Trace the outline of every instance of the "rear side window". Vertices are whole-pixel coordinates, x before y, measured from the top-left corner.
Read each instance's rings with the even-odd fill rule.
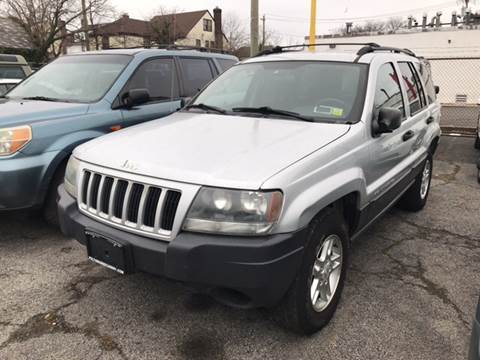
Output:
[[[26,77],[26,76],[21,66],[9,65],[0,65],[0,79],[22,79]]]
[[[222,72],[227,70],[233,66],[236,62],[235,60],[225,59],[217,59],[217,60],[220,65],[222,69]]]
[[[179,58],[182,67],[184,90],[185,96],[193,96],[199,91],[208,83],[212,80],[214,76],[208,59],[200,58]]]
[[[431,69],[428,63],[423,63],[422,61],[416,68],[423,80],[425,85],[425,93],[428,100],[428,103],[432,103],[436,101],[436,94],[434,85],[431,72]]]
[[[175,99],[179,97],[178,84],[178,80],[176,74],[176,70],[173,58],[161,58],[148,61],[139,66],[139,67],[129,82],[128,89],[148,89],[151,99],[155,101]]]
[[[411,64],[406,62],[400,62],[399,65],[400,69],[407,93],[411,116],[416,113],[426,106],[424,98],[423,90],[421,84],[418,79],[416,74],[411,66]]]
[[[376,116],[379,110],[384,107],[399,109],[405,118],[405,112],[403,98],[398,75],[392,63],[388,63],[381,66],[378,73],[374,104],[374,112]]]

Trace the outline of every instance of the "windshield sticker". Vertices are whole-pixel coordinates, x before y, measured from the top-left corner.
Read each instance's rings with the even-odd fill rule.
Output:
[[[338,117],[342,117],[344,112],[345,111],[341,108],[327,106],[321,105],[316,105],[314,109],[314,113],[322,114],[327,115]]]

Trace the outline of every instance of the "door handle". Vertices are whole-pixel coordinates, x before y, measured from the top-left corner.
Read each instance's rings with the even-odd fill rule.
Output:
[[[403,141],[407,141],[413,137],[414,136],[414,132],[411,130],[407,131],[402,137]]]
[[[435,120],[433,116],[430,116],[426,121],[427,124],[431,124]]]

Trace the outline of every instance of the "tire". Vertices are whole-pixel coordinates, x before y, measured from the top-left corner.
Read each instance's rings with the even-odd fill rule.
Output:
[[[45,201],[42,211],[43,219],[49,224],[55,227],[59,226],[58,214],[57,199],[57,191],[58,187],[62,184],[64,180],[66,164],[62,164],[55,173],[50,185]]]
[[[422,170],[417,176],[414,183],[411,186],[401,198],[399,201],[398,206],[402,209],[407,211],[416,212],[422,210],[427,202],[428,196],[430,190],[431,180],[433,169],[433,163],[432,156],[429,154],[423,165]]]
[[[480,136],[479,132],[477,130],[476,137],[474,146],[476,149],[480,149],[480,140],[479,136]]]
[[[479,184],[480,182],[480,169],[478,169],[477,172],[477,180]]]
[[[336,208],[328,208],[313,220],[309,227],[303,259],[296,277],[290,288],[280,304],[275,310],[275,316],[281,325],[294,332],[305,335],[314,333],[327,325],[337,308],[344,285],[349,255],[349,238],[347,228],[344,220]],[[316,277],[326,276],[331,280],[330,289],[334,289],[327,301],[322,300],[322,295],[319,295],[315,306],[312,297],[312,286],[320,282]],[[322,251],[331,240],[334,244],[332,256],[340,254],[340,262],[328,277],[329,268],[324,261],[323,269],[318,265],[322,257]],[[318,268],[315,276],[315,264],[316,260]],[[332,264],[338,263],[338,258]],[[327,296],[324,290],[323,297]]]

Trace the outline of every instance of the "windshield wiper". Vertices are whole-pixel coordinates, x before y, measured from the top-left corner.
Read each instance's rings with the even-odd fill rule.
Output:
[[[221,114],[225,114],[227,112],[226,110],[215,106],[209,105],[202,103],[198,103],[200,104],[194,104],[188,105],[185,109],[187,110],[192,108],[196,108],[208,111],[213,111]]]
[[[231,109],[234,112],[244,112],[257,113],[265,115],[279,115],[283,116],[297,119],[310,122],[315,122],[314,118],[302,115],[298,113],[279,109],[274,109],[270,107],[266,106],[260,107],[239,107]]]
[[[54,102],[65,101],[60,99],[48,97],[42,96],[32,96],[30,97],[25,97],[21,99],[24,100],[32,100],[45,101],[49,101]]]

